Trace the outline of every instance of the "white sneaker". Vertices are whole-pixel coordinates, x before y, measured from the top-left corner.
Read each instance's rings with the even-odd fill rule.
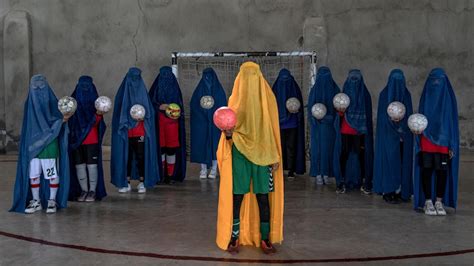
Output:
[[[202,169],[201,168],[200,175],[200,179],[206,179],[207,177],[207,168],[206,170]]]
[[[437,213],[435,207],[434,207],[432,202],[431,200],[427,200],[425,203],[424,210],[425,214],[428,215],[433,216],[437,215]]]
[[[327,185],[332,183],[329,178],[328,176],[324,176],[323,178],[324,180],[324,184],[326,184]]]
[[[146,191],[146,189],[143,182],[140,182],[137,186],[138,193],[145,193]]]
[[[443,206],[443,203],[440,201],[436,201],[435,206],[435,210],[436,208],[437,215],[444,216],[446,215],[446,212]]]
[[[131,187],[129,183],[127,187],[123,187],[119,189],[118,190],[119,193],[126,193],[131,191]]]
[[[46,212],[48,214],[56,213],[57,209],[56,204],[56,202],[57,201],[49,199],[51,200],[48,200],[48,204]]]
[[[40,202],[34,199],[30,201],[26,209],[25,208],[25,213],[27,214],[31,214],[37,211],[42,210],[42,207]]]
[[[209,179],[215,179],[217,175],[217,170],[215,169],[211,169],[211,170],[208,176]]]
[[[319,185],[323,185],[324,183],[323,179],[321,175],[317,175],[316,178],[316,184]]]

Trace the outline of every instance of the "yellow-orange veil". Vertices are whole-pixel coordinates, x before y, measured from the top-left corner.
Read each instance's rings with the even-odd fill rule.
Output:
[[[237,123],[231,140],[226,140],[225,135],[221,136],[217,152],[217,156],[220,173],[220,180],[218,214],[216,243],[222,249],[226,249],[231,237],[233,218],[232,165],[232,150],[232,142],[242,154],[253,163],[262,166],[270,165],[278,162],[281,166],[273,173],[274,181],[274,192],[269,193],[270,205],[270,240],[274,243],[280,243],[283,239],[283,215],[284,195],[279,122],[277,103],[271,88],[263,76],[258,65],[252,62],[247,62],[241,65],[240,71],[236,78],[228,106],[237,113]],[[247,193],[244,198],[241,208],[240,219],[240,244],[260,246],[260,222],[258,205],[254,193]]]

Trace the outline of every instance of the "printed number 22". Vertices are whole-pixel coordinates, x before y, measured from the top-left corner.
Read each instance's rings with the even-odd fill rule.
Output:
[[[50,177],[54,175],[55,175],[54,170],[54,168],[51,168],[47,169],[47,176]]]

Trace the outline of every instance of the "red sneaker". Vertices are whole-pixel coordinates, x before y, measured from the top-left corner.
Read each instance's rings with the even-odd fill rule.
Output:
[[[271,243],[270,241],[266,241],[262,240],[261,243],[261,247],[262,251],[266,254],[269,254],[276,253],[276,249],[275,248]]]
[[[228,246],[227,251],[232,254],[235,254],[239,252],[239,241],[238,239],[234,242],[231,240]]]

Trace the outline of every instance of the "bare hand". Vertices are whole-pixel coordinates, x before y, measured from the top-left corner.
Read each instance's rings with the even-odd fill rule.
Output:
[[[345,113],[346,109],[344,108],[340,108],[338,109],[336,108],[337,111],[341,113]]]
[[[278,170],[279,166],[279,163],[276,163],[272,165],[271,168],[272,168],[271,171],[273,172],[277,170]]]
[[[65,113],[67,114],[63,114],[63,122],[67,122],[70,118],[71,117],[72,117],[74,113]]]
[[[165,111],[168,107],[170,105],[166,104],[161,104],[159,107],[160,110]]]
[[[454,151],[450,150],[449,150],[448,154],[449,152],[449,159],[452,159],[455,155]]]
[[[420,135],[424,132],[422,131],[413,131],[413,133],[417,135]]]
[[[225,130],[223,131],[226,137],[232,137],[234,129],[235,128],[230,128],[232,129]]]

